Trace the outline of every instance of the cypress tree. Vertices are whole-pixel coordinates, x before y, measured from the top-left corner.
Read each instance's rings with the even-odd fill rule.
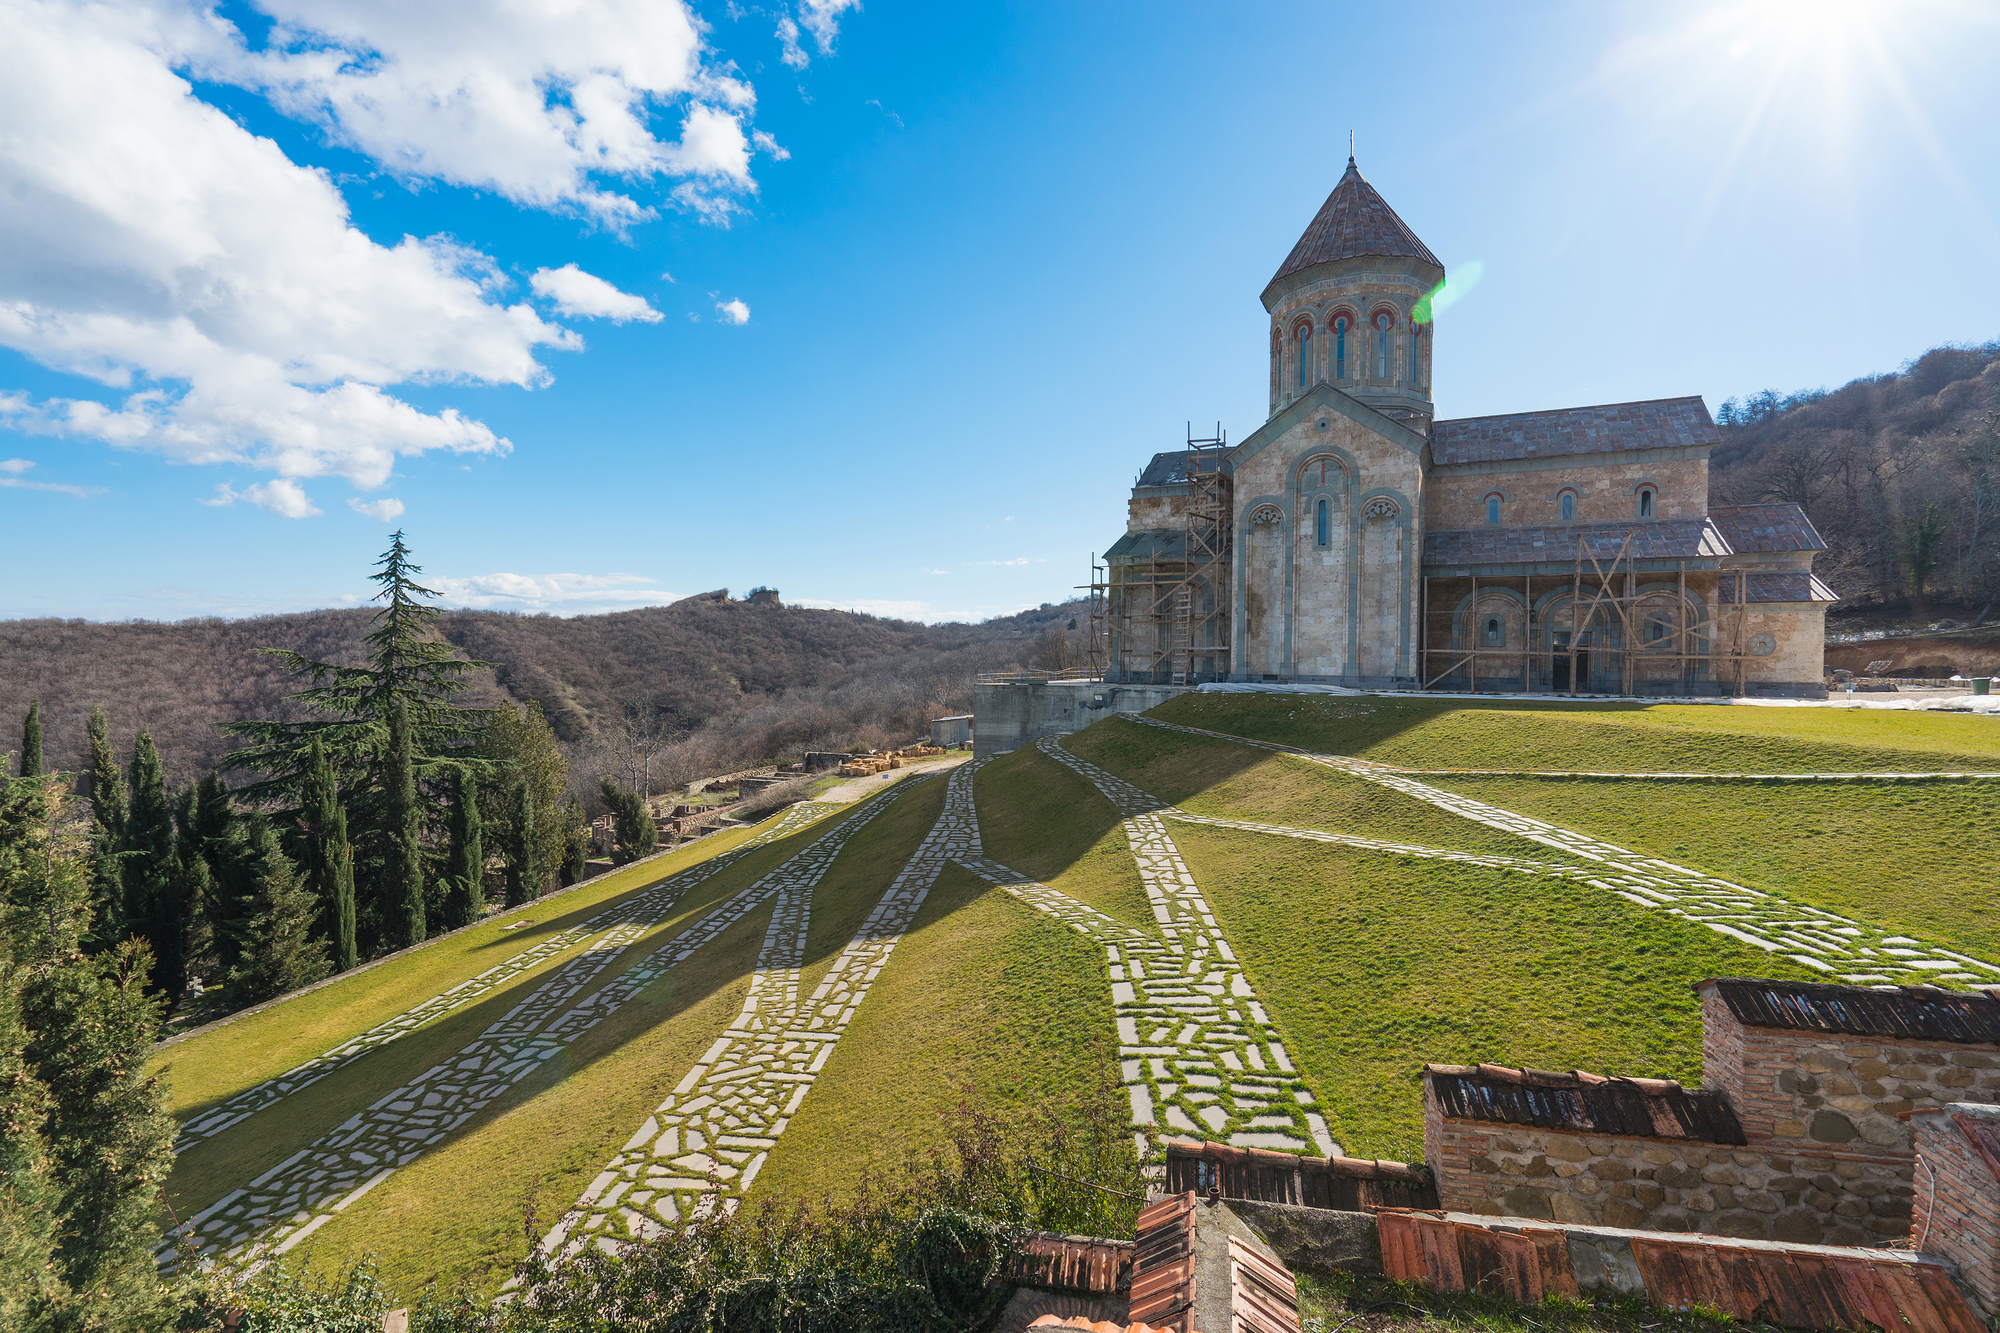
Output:
[[[184,922],[182,942],[182,966],[184,977],[191,979],[197,969],[211,963],[214,946],[215,882],[196,823],[197,791],[191,786],[183,791],[176,812],[175,865],[173,875],[173,891]]]
[[[523,905],[538,895],[539,886],[534,867],[534,792],[528,781],[524,779],[514,787],[504,848],[507,902],[509,908]]]
[[[226,977],[238,962],[238,949],[240,900],[248,891],[242,877],[243,837],[227,785],[217,772],[204,777],[188,799],[188,820],[181,831],[205,863],[211,887],[203,905],[206,929],[215,949],[218,978]]]
[[[332,880],[334,965],[340,971],[352,969],[358,962],[354,869],[352,848],[348,838],[345,809],[335,807],[333,833],[326,846]]]
[[[315,902],[301,883],[295,866],[285,854],[268,819],[259,813],[242,820],[241,893],[237,916],[237,962],[226,978],[227,997],[235,1007],[256,1003],[322,979],[329,972],[325,942],[311,937]]]
[[[18,775],[25,778],[40,777],[43,771],[43,741],[39,697],[32,700],[24,721]]]
[[[54,1264],[54,1243],[59,1224],[59,1194],[53,1177],[53,1157],[43,1131],[55,1101],[22,1053],[30,1037],[21,1015],[20,992],[32,973],[16,964],[7,943],[0,940],[0,1181],[4,1181],[5,1201],[0,1204],[0,1329],[43,1329],[57,1324],[65,1295]]]
[[[178,896],[173,819],[159,753],[148,729],[140,729],[130,764],[130,801],[126,818],[121,877],[129,927],[144,936],[153,948],[155,985],[176,998],[185,987],[184,916]]]
[[[638,792],[621,788],[609,778],[603,778],[600,784],[601,793],[612,813],[615,820],[616,858],[621,865],[651,854],[657,846],[657,830],[643,799]]]
[[[108,719],[100,706],[95,706],[88,724],[91,764],[88,780],[88,795],[95,825],[93,845],[94,924],[100,939],[115,939],[120,933],[125,914],[119,860],[124,845],[127,810],[124,780],[108,737]]]
[[[451,887],[449,926],[455,928],[477,921],[484,913],[484,865],[483,830],[477,795],[477,783],[471,772],[462,766],[453,769],[449,827],[450,847],[446,875]]]
[[[564,808],[564,856],[565,884],[573,884],[583,880],[590,849],[590,828],[587,814],[579,797],[571,793]]]
[[[301,869],[306,886],[318,905],[316,933],[329,940],[335,936],[334,918],[333,863],[331,844],[336,816],[339,811],[338,788],[321,739],[316,736],[311,741],[310,758],[301,793],[300,830]]]
[[[384,765],[386,853],[384,859],[384,903],[393,905],[391,920],[400,927],[400,943],[406,947],[422,943],[426,936],[419,811],[409,713],[405,702],[399,695],[389,702],[388,748]]]

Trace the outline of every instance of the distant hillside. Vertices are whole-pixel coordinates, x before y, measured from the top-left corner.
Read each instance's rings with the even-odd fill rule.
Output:
[[[1711,494],[1719,504],[1790,500],[1804,506],[1831,548],[1815,567],[1843,598],[1834,621],[1892,622],[1914,616],[1972,618],[2000,592],[2000,340],[1979,347],[1937,347],[1893,373],[1858,379],[1836,390],[1810,390],[1786,396],[1770,391],[1722,406],[1723,443],[1712,456]],[[1943,524],[1925,606],[1914,605],[1903,537],[1934,502]]]
[[[654,749],[694,734],[705,738],[701,753],[682,756],[695,767],[768,757],[772,746],[869,744],[912,736],[932,710],[969,711],[974,672],[1034,664],[1079,613],[1080,604],[1053,605],[976,624],[927,625],[844,612],[738,601],[718,592],[664,606],[568,619],[460,610],[442,616],[443,634],[468,657],[497,664],[474,679],[470,701],[478,706],[538,700],[558,734],[580,757],[611,747],[633,732]],[[231,620],[103,623],[43,619],[0,621],[0,752],[17,747],[19,721],[32,697],[41,698],[49,765],[81,769],[87,750],[85,726],[93,702],[106,708],[121,757],[141,724],[150,727],[176,783],[212,769],[232,746],[217,723],[289,715],[285,697],[298,686],[260,648],[282,647],[336,662],[359,662],[374,612],[363,607]]]

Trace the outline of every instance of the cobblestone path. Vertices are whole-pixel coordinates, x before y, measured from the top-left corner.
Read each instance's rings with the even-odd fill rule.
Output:
[[[1243,738],[1132,715],[1130,721],[1287,754],[1386,787],[1459,816],[1529,840],[1589,863],[1592,873],[1575,876],[1643,908],[1661,909],[1741,941],[1855,984],[1939,982],[1991,984],[2000,977],[2000,965],[1737,884],[1581,833],[1428,785],[1412,775],[1423,770],[1396,769],[1360,760]],[[1231,821],[1208,821],[1176,811],[1174,817],[1246,828]],[[1473,863],[1476,854],[1443,854]]]
[[[686,891],[756,849],[797,831],[836,807],[818,803],[803,803],[790,808],[776,824],[739,846],[684,871],[518,953],[482,973],[420,1003],[300,1065],[240,1093],[190,1119],[180,1127],[172,1150],[176,1155],[242,1121],[376,1050],[503,986],[552,957],[565,953],[598,931],[616,927],[631,919],[656,919],[662,909]]]
[[[572,1255],[593,1242],[610,1252],[625,1240],[659,1235],[665,1226],[705,1215],[717,1207],[733,1210],[754,1182],[945,865],[978,845],[970,798],[974,763],[957,766],[947,780],[946,808],[809,997],[799,997],[812,896],[832,858],[796,858],[770,877],[779,881],[777,901],[743,1008],[732,1023],[615,1155],[543,1240],[544,1253]],[[882,804],[928,780],[925,774],[893,786]]]
[[[1089,780],[1119,811],[1155,921],[1151,931],[1140,931],[984,857],[975,839],[973,855],[959,858],[971,870],[1094,939],[1106,949],[1124,1080],[1135,1124],[1156,1136],[1163,1129],[1249,1146],[1340,1155],[1314,1100],[1160,816],[1163,802],[1070,754],[1051,737],[1038,742],[1039,749]]]
[[[801,865],[816,866],[815,879],[848,840],[914,784],[906,782],[863,809],[592,992],[589,986],[611,962],[660,923],[669,901],[649,918],[623,921],[545,978],[521,1002],[455,1055],[387,1095],[274,1168],[195,1215],[161,1247],[161,1263],[171,1262],[184,1234],[190,1257],[219,1258],[238,1267],[288,1251],[350,1207],[398,1169],[407,1165],[675,966],[681,963],[782,889]]]

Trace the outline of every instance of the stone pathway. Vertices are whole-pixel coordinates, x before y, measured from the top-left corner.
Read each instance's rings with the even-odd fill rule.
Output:
[[[1909,984],[1934,981],[1986,986],[2000,979],[2000,965],[1734,883],[1593,837],[1422,783],[1410,771],[1131,715],[1133,722],[1283,753],[1387,787],[1465,818],[1543,845],[1591,864],[1592,873],[1575,876],[1643,908],[1664,910],[1751,945],[1854,984]],[[1233,821],[1208,821],[1176,811],[1174,817],[1247,828]],[[1457,860],[1480,861],[1472,854],[1440,853]]]
[[[593,991],[588,990],[601,971],[659,924],[672,902],[664,899],[649,917],[624,920],[541,981],[521,1002],[455,1055],[387,1095],[269,1171],[195,1215],[160,1247],[161,1264],[172,1262],[184,1244],[189,1259],[211,1258],[242,1267],[290,1250],[448,1135],[643,990],[787,886],[792,869],[806,862],[823,870],[850,838],[896,800],[908,786],[897,788],[823,836]]]
[[[172,1150],[176,1155],[268,1108],[368,1054],[505,985],[550,958],[563,954],[600,930],[613,928],[633,919],[653,919],[681,894],[758,848],[789,835],[838,807],[817,802],[794,805],[773,826],[737,847],[690,868],[516,954],[484,972],[410,1008],[306,1062],[238,1094],[190,1119],[180,1127]]]
[[[762,1169],[945,865],[978,847],[971,799],[972,763],[951,771],[943,813],[809,997],[800,1000],[801,977],[813,894],[833,856],[796,858],[771,876],[780,881],[778,900],[741,1013],[607,1164],[542,1241],[545,1254],[573,1255],[592,1242],[613,1253],[624,1240],[660,1235],[664,1227],[737,1206]],[[919,775],[892,789],[903,793],[931,775]]]
[[[1141,1152],[1151,1150],[1145,1137],[1164,1130],[1246,1146],[1341,1155],[1307,1085],[1298,1074],[1270,1018],[1159,815],[1164,803],[1069,753],[1051,736],[1037,747],[1089,780],[1119,811],[1156,922],[1150,932],[1138,930],[986,858],[981,851],[960,859],[968,868],[1087,935],[1106,948],[1124,1079],[1135,1125],[1142,1127]]]

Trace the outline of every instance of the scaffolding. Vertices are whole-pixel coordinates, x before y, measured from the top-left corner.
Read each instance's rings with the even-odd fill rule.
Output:
[[[1622,695],[1633,696],[1641,668],[1672,666],[1681,693],[1700,679],[1703,667],[1712,668],[1712,679],[1735,697],[1744,693],[1748,659],[1748,567],[1720,564],[1696,572],[1716,574],[1717,615],[1696,626],[1689,615],[1687,560],[1679,560],[1670,640],[1664,633],[1650,642],[1642,640],[1637,622],[1642,601],[1662,596],[1658,591],[1643,591],[1631,548],[1638,531],[1629,531],[1606,567],[1578,534],[1572,574],[1551,579],[1552,586],[1570,585],[1568,605],[1538,617],[1533,572],[1488,577],[1483,586],[1520,591],[1526,610],[1526,640],[1520,647],[1481,646],[1480,576],[1470,574],[1470,647],[1430,648],[1433,575],[1423,578],[1421,622],[1425,628],[1420,689],[1431,690],[1463,669],[1469,692],[1478,693],[1482,662],[1503,664],[1520,672],[1522,689],[1533,689],[1533,674],[1550,681],[1552,693],[1597,694],[1586,683],[1595,656],[1617,654]],[[1591,641],[1598,624],[1620,631],[1615,648]],[[1555,619],[1567,612],[1568,629],[1558,628]],[[1455,627],[1459,612],[1453,607],[1446,612]],[[1433,675],[1431,667],[1441,658],[1447,664]],[[1599,622],[1600,609],[1611,617]]]
[[[1107,667],[1125,677],[1187,685],[1206,679],[1224,679],[1229,672],[1227,573],[1232,531],[1230,480],[1223,465],[1229,444],[1219,422],[1212,437],[1197,438],[1187,429],[1183,470],[1187,491],[1182,511],[1178,551],[1163,551],[1159,542],[1151,544],[1143,567],[1129,567],[1113,586],[1108,566],[1100,568],[1093,558],[1091,592],[1093,623],[1102,601],[1108,640],[1115,636],[1116,650],[1108,649]]]

